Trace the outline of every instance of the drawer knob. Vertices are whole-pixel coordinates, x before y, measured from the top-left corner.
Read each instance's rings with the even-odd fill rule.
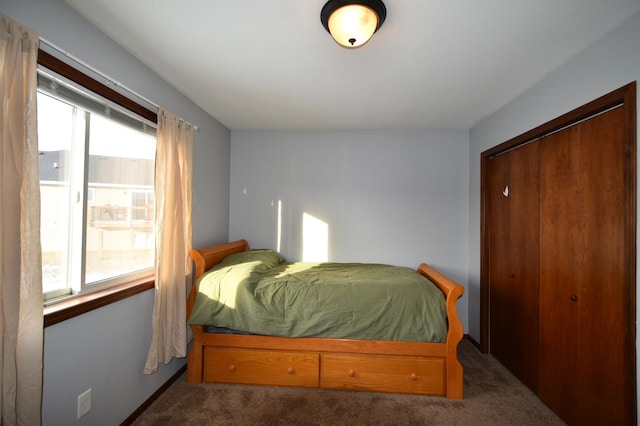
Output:
[[[232,364],[228,366],[228,370],[230,371],[234,371],[236,370],[236,366]]]
[[[294,373],[294,369],[291,367],[290,366],[287,370],[287,373],[291,375],[292,374]]]
[[[415,373],[412,373],[410,377],[411,379],[411,380],[415,381],[419,378],[418,377]]]
[[[348,375],[350,377],[355,377],[355,371],[353,370],[349,370]]]

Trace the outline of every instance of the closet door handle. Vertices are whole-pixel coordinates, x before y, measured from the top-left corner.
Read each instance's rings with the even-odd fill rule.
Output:
[[[577,295],[571,295],[570,298],[570,300],[575,302],[575,301],[579,300],[578,299]]]

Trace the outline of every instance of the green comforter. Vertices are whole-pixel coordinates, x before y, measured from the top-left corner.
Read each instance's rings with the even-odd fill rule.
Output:
[[[377,264],[285,262],[278,253],[268,250],[252,250],[231,255],[202,276],[197,283],[198,293],[189,323],[199,325],[215,325],[255,334],[295,337],[323,337],[357,339],[441,342],[446,341],[447,325],[444,295],[433,283],[409,268]]]

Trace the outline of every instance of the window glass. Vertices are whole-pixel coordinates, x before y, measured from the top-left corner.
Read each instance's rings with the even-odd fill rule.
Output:
[[[38,129],[39,165],[41,196],[41,234],[43,273],[43,292],[48,293],[66,289],[68,280],[69,219],[70,181],[69,161],[73,136],[73,121],[74,107],[48,96],[38,93]]]
[[[88,292],[133,279],[151,273],[154,260],[154,166],[156,139],[153,125],[126,112],[114,108],[100,98],[45,74],[39,74],[38,111],[38,134],[40,159],[41,219],[41,233],[43,264],[43,290],[45,300],[61,296]]]

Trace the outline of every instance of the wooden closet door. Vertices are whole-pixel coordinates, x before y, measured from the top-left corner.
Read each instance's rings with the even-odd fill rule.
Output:
[[[623,110],[616,108],[549,136],[540,142],[540,325],[539,394],[542,400],[569,424],[628,424],[632,421],[628,404],[631,399],[628,375],[634,371],[627,361],[629,304],[625,299],[628,294],[625,278],[625,240],[624,171],[625,148]]]
[[[538,144],[534,142],[491,158],[489,163],[490,241],[490,352],[517,377],[533,390],[537,391],[538,379],[538,243],[539,205]]]

